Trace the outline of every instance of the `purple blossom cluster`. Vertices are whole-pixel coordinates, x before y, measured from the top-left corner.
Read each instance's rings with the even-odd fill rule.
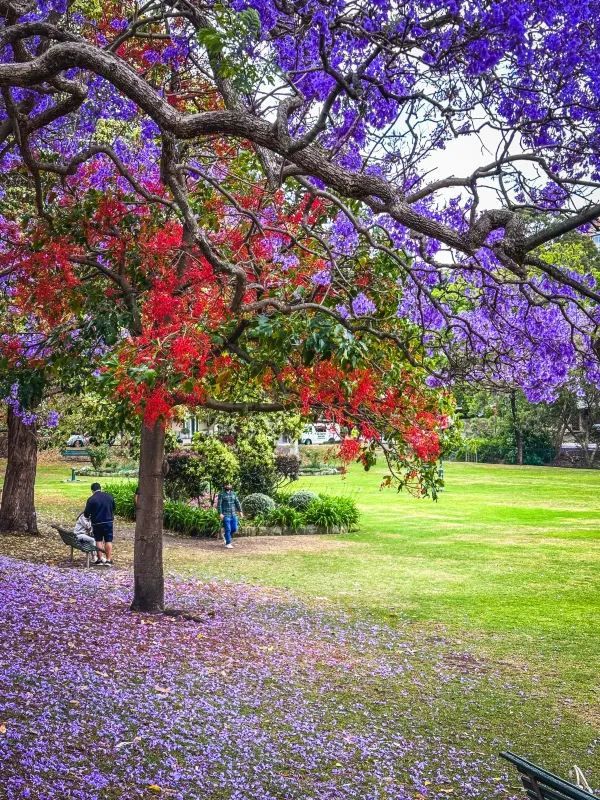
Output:
[[[577,300],[577,292],[546,277],[535,280],[528,285],[494,280],[489,273],[478,273],[467,263],[464,271],[458,270],[443,276],[433,268],[418,268],[411,279],[402,283],[397,315],[401,319],[415,325],[431,359],[441,365],[460,361],[472,364],[467,377],[475,381],[490,381],[499,386],[520,387],[530,402],[554,403],[562,386],[581,379],[600,387],[597,357],[591,355],[593,335],[598,323],[591,310],[585,310]],[[453,369],[442,370],[431,386],[452,383]],[[488,253],[479,253],[479,263],[493,257]],[[561,298],[561,302],[547,302],[548,297]]]
[[[12,411],[25,425],[30,426],[37,422],[37,415],[23,407],[19,395],[19,383],[14,383],[11,387],[8,395],[3,400],[7,407],[9,407]]]
[[[376,312],[376,306],[374,302],[363,293],[361,291],[351,302],[353,316],[358,317],[371,315]]]
[[[330,269],[323,269],[316,273],[311,277],[311,281],[315,286],[326,287],[330,285],[332,281],[332,277]]]
[[[52,429],[58,427],[61,416],[59,412],[54,410],[50,411],[44,416],[27,409],[23,406],[20,397],[20,388],[18,383],[13,383],[8,394],[3,401],[21,421],[25,425],[30,426],[36,424]]]
[[[1,556],[0,560],[0,763],[6,800],[51,800],[99,800],[106,797],[145,798],[155,793],[181,800],[228,797],[238,800],[409,800],[418,795],[439,800],[454,791],[462,797],[510,798],[496,757],[491,755],[500,745],[472,727],[461,732],[460,743],[449,743],[423,727],[420,706],[436,700],[425,696],[429,684],[477,698],[482,682],[491,678],[469,655],[449,651],[443,638],[421,642],[417,634],[379,624],[353,621],[341,612],[311,610],[287,595],[237,585],[172,581],[168,584],[168,604],[200,614],[201,623],[136,615],[126,610],[132,575],[122,570],[110,574],[26,564]],[[97,619],[103,619],[103,634],[99,637]]]
[[[355,252],[359,243],[359,235],[353,223],[346,214],[339,212],[333,221],[330,239],[331,245],[337,253],[348,255]]]

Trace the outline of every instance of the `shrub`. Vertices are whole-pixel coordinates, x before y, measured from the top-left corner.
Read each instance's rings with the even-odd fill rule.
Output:
[[[208,537],[216,535],[220,529],[220,521],[218,513],[213,509],[201,509],[190,506],[188,504],[172,500],[166,500],[164,504],[164,526],[171,530],[194,537]]]
[[[200,471],[203,478],[208,483],[212,501],[218,492],[227,482],[236,483],[239,473],[239,463],[237,458],[226,445],[216,438],[203,434],[196,434],[193,440],[192,449],[197,453],[201,466]]]
[[[321,495],[318,499],[313,501],[307,508],[304,515],[307,523],[326,528],[341,527],[349,528],[357,523],[359,516],[358,510],[354,501],[349,498],[325,496]]]
[[[296,530],[304,524],[304,515],[289,506],[282,505],[273,508],[265,514],[260,516],[260,523],[269,526],[277,526]]]
[[[305,511],[312,502],[318,500],[318,495],[312,491],[306,490],[298,490],[290,495],[286,500],[286,504],[292,508],[299,511]]]
[[[320,457],[320,452],[316,449],[308,452],[308,465],[310,469],[317,470],[323,466],[323,462]]]
[[[275,489],[277,478],[272,439],[261,428],[237,437],[235,445],[235,450],[240,466],[239,488],[242,496],[258,493],[272,495]]]
[[[135,519],[135,500],[136,484],[133,482],[120,482],[118,483],[110,483],[103,486],[103,490],[111,494],[115,498],[116,514],[119,516],[131,520]]]
[[[273,464],[267,461],[261,464],[255,463],[248,463],[241,459],[239,475],[239,487],[241,496],[248,496],[256,494],[271,495],[274,493],[277,480],[277,475]]]
[[[274,508],[275,508],[275,503],[273,499],[267,495],[259,493],[247,495],[242,502],[242,507],[244,515],[251,519],[253,519],[259,515],[264,515]]]
[[[297,480],[299,476],[300,466],[301,461],[299,456],[292,454],[282,454],[275,455],[275,468],[278,475],[279,476],[278,485],[281,486],[285,483]]]
[[[289,506],[289,500],[291,493],[284,490],[282,491],[276,490],[271,498],[275,501],[276,505],[284,505]]]
[[[208,483],[203,473],[203,464],[199,455],[188,451],[177,450],[167,455],[166,460],[168,469],[165,479],[165,492],[167,497],[174,500],[188,500],[192,498],[198,498],[208,489]]]
[[[87,449],[92,465],[95,470],[100,470],[107,458],[109,453],[109,449],[107,445],[99,445],[95,447],[88,447]]]
[[[193,507],[185,503],[170,500],[166,500],[164,504],[164,515],[163,519],[165,527],[176,532],[192,536],[214,536],[220,530],[220,521],[218,513],[213,509],[206,510]],[[135,498],[136,484],[132,482],[106,484],[105,490],[114,496],[117,515],[130,520],[135,519]]]

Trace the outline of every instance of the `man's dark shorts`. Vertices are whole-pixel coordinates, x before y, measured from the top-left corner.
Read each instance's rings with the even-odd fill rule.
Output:
[[[101,523],[93,526],[93,532],[94,538],[96,542],[101,542],[103,541],[109,543],[113,541],[113,522],[109,523]]]

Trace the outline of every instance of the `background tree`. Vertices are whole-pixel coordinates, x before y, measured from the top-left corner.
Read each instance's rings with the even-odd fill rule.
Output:
[[[294,443],[298,441],[304,422],[300,415],[288,413],[256,414],[249,415],[206,412],[202,415],[208,424],[213,426],[218,437],[229,445],[237,457],[239,464],[239,473],[237,477],[237,486],[243,496],[253,493],[273,494],[276,488],[298,477],[299,467],[299,457],[292,454],[278,454],[276,450],[278,440],[284,436]]]
[[[136,415],[131,415],[125,407],[109,395],[101,394],[93,376],[82,393],[75,395],[62,395],[51,397],[42,404],[41,411],[42,416],[55,412],[56,426],[45,430],[41,444],[44,449],[64,447],[69,437],[74,434],[79,434],[89,439],[93,444],[100,445],[117,446],[120,451],[132,457],[139,453],[139,440],[141,420]]]
[[[210,502],[212,506],[218,493],[227,482],[234,484],[238,482],[240,466],[238,459],[225,444],[215,437],[202,434],[198,434],[194,439],[193,450],[197,455],[199,468],[198,473],[201,480],[206,484],[210,497]]]
[[[476,393],[466,390],[461,397],[460,404],[463,417],[464,441],[458,452],[460,457],[464,453],[476,454],[479,461],[538,465],[552,463],[560,451],[560,444],[557,440],[555,405],[535,405],[527,401],[521,392],[482,390]]]
[[[34,491],[38,446],[38,426],[54,428],[60,417],[56,410],[44,408],[43,402],[60,395],[80,393],[107,347],[103,334],[83,312],[85,293],[73,273],[59,241],[49,242],[44,248],[41,241],[25,235],[25,230],[16,222],[0,216],[0,262],[5,264],[0,301],[2,332],[0,339],[0,394],[7,407],[7,465],[0,509],[0,530],[37,534],[37,526],[34,501]],[[25,204],[18,218],[27,219],[29,209]],[[9,193],[6,203],[9,208],[14,197]]]

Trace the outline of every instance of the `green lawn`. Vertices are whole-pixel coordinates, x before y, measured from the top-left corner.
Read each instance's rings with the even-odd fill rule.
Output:
[[[322,477],[300,480],[303,487],[354,497],[363,513],[359,531],[342,537],[346,546],[322,551],[257,554],[231,560],[209,559],[202,574],[286,587],[308,595],[339,601],[353,608],[386,617],[444,625],[502,657],[540,666],[559,682],[561,691],[591,702],[600,663],[600,472],[541,468],[462,464],[446,466],[446,488],[437,503],[378,488],[384,468],[365,473],[355,467],[346,478]]]
[[[563,664],[555,677],[564,683],[563,689],[589,701],[600,659],[600,472],[577,470],[450,463],[446,465],[446,488],[436,503],[379,487],[383,466],[367,473],[356,467],[343,479],[337,476],[300,479],[299,486],[353,497],[363,512],[359,531],[335,539],[344,546],[286,551],[240,553],[235,559],[223,559],[220,550],[190,564],[180,563],[181,571],[290,588],[305,595],[339,601],[359,611],[395,618],[443,625],[472,638],[499,655],[529,662],[547,661],[549,675],[558,663]],[[65,504],[74,510],[88,492],[86,484],[65,484],[66,467],[42,467],[39,474],[38,493],[41,510]]]
[[[437,503],[378,488],[384,472],[382,466],[367,473],[354,467],[344,480],[338,476],[301,479],[299,486],[354,497],[363,514],[358,532],[290,545],[290,539],[272,540],[267,548],[255,539],[251,548],[241,545],[231,554],[217,547],[166,549],[167,570],[207,578],[221,578],[290,589],[316,605],[341,604],[359,616],[413,628],[416,637],[445,637],[458,649],[468,650],[489,664],[498,680],[482,693],[475,709],[456,695],[436,704],[422,723],[446,732],[474,717],[501,742],[506,741],[556,767],[578,760],[593,770],[599,741],[600,719],[597,691],[600,659],[600,472],[540,468],[461,464],[447,464],[445,489]],[[73,515],[88,492],[87,484],[64,484],[68,468],[41,467],[38,488],[40,511]]]

